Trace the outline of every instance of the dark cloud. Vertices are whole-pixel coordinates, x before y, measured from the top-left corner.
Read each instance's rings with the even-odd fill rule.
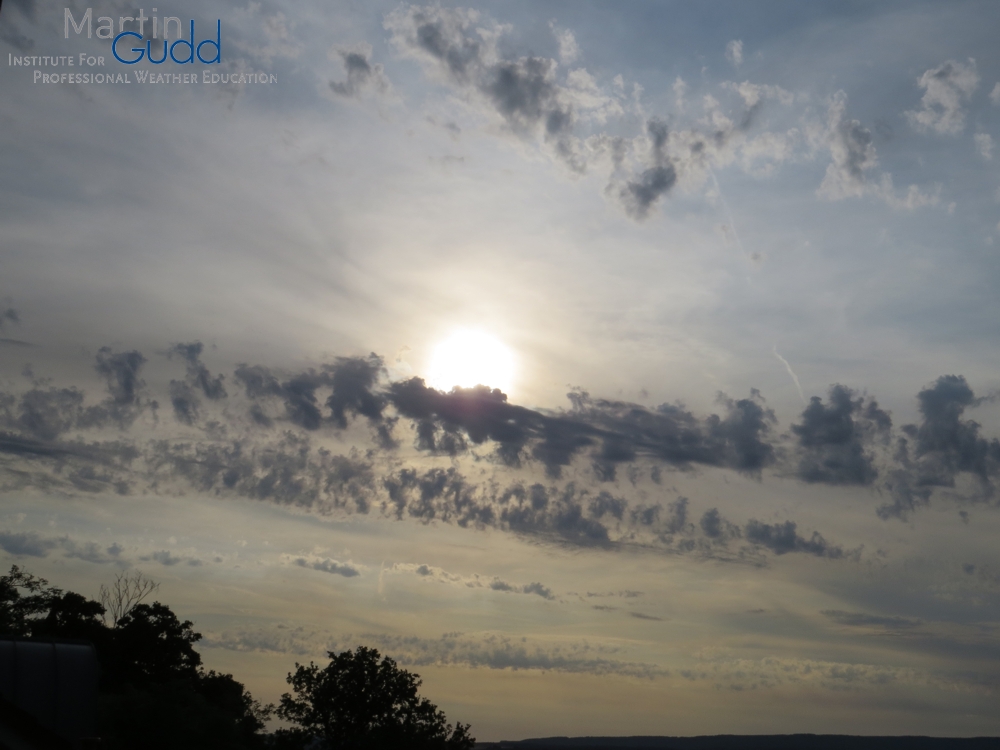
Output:
[[[42,441],[54,441],[64,432],[74,427],[83,415],[84,393],[74,388],[50,388],[45,390],[36,388],[24,393],[17,402],[16,410],[13,414],[8,410],[4,410],[3,423],[7,426],[21,431]]]
[[[9,307],[5,309],[0,309],[0,331],[2,331],[8,324],[20,322],[20,317],[18,312],[13,308]],[[27,347],[34,346],[29,342],[16,339],[4,338],[0,338],[0,343],[14,346]],[[0,38],[5,38],[3,32],[3,27],[0,25]]]
[[[688,529],[687,517],[689,500],[685,497],[680,497],[668,506],[669,513],[665,525],[664,532],[669,535],[682,533]],[[653,522],[658,518],[658,512],[655,518],[650,519],[646,519],[644,523],[648,525]]]
[[[835,559],[845,557],[841,547],[829,544],[819,532],[814,532],[810,538],[806,539],[798,535],[796,522],[787,521],[783,524],[767,524],[751,519],[744,528],[745,538],[751,543],[766,547],[779,556],[792,552],[801,552]]]
[[[629,614],[631,617],[644,620],[655,621],[663,621],[663,618],[658,617],[635,611],[629,612]]]
[[[1000,440],[988,440],[979,436],[980,425],[974,421],[961,419],[965,409],[981,403],[962,376],[947,375],[939,377],[933,386],[918,393],[919,408],[924,419],[919,427],[908,426],[903,429],[915,440],[915,455],[920,463],[919,469],[922,483],[949,486],[953,485],[955,473],[969,472],[987,483],[990,476],[995,475],[1000,467]]]
[[[374,391],[379,378],[385,375],[384,363],[381,357],[373,353],[366,358],[337,358],[334,365],[327,370],[333,392],[327,400],[327,405],[331,412],[331,416],[336,426],[346,430],[348,416],[353,414],[363,416],[374,422],[380,421],[386,405],[386,397]]]
[[[145,382],[139,378],[139,372],[147,360],[139,351],[121,352],[115,352],[109,347],[103,347],[97,352],[95,370],[106,379],[108,390],[115,404],[125,406],[131,406],[139,404],[139,391],[145,386]]]
[[[179,356],[186,362],[188,381],[197,388],[210,400],[219,400],[227,397],[227,392],[223,383],[225,376],[220,374],[214,377],[200,359],[203,348],[201,341],[185,344],[177,344],[170,350],[170,354]]]
[[[498,578],[494,578],[487,586],[493,590],[513,593],[532,594],[537,595],[548,600],[552,600],[556,598],[551,589],[539,582],[535,582],[523,585],[518,585],[510,584]]]
[[[965,409],[980,405],[985,399],[976,397],[963,376],[947,375],[938,378],[933,385],[919,392],[917,398],[923,421],[918,425],[908,424],[901,428],[906,437],[898,438],[894,457],[895,467],[890,473],[884,487],[892,500],[877,507],[878,515],[884,519],[893,518],[906,519],[915,510],[928,504],[935,487],[954,487],[958,476],[964,473],[972,476],[979,485],[979,497],[992,497],[995,491],[993,480],[1000,471],[1000,441],[980,436],[981,427],[976,421],[962,419]]]
[[[385,25],[392,33],[397,48],[422,60],[433,70],[458,88],[476,92],[503,121],[510,131],[522,137],[540,137],[564,163],[576,171],[584,172],[585,162],[579,155],[572,134],[575,123],[575,115],[567,90],[556,82],[556,60],[534,56],[506,59],[497,55],[494,42],[478,34],[476,13],[431,6],[422,8],[412,6],[390,14]]]
[[[328,377],[311,369],[282,382],[265,367],[240,364],[233,375],[244,386],[246,397],[253,399],[278,397],[283,400],[287,419],[294,424],[309,430],[316,430],[322,425],[322,415],[316,395],[316,390],[328,384]],[[254,420],[260,422],[259,418]]]
[[[36,0],[8,0],[8,4],[19,9],[20,12],[29,20],[35,20],[36,16],[37,5]]]
[[[67,538],[60,540],[66,557],[96,564],[108,564],[116,561],[120,554],[121,549],[117,544],[103,551],[97,543],[91,542],[77,543]],[[110,554],[113,549],[116,554]]]
[[[629,180],[619,192],[619,196],[629,216],[640,220],[646,218],[657,200],[675,185],[677,178],[676,171],[672,165],[664,165],[649,168],[640,173],[636,180]]]
[[[922,620],[895,616],[878,616],[864,613],[850,612],[838,610],[823,610],[821,613],[838,624],[842,625],[862,627],[869,626],[874,626],[892,629],[903,629],[916,627],[922,624]]]
[[[876,511],[878,516],[882,519],[897,518],[901,520],[907,519],[911,513],[923,506],[928,505],[934,488],[925,485],[921,485],[917,477],[909,469],[896,469],[890,472],[883,486],[885,491],[889,494],[891,501],[880,505]],[[904,451],[908,442],[904,439],[900,439]],[[907,465],[912,466],[908,459]]]
[[[159,550],[148,555],[140,556],[140,560],[149,562],[150,561],[159,563],[165,566],[170,567],[181,564],[185,564],[189,566],[202,566],[202,561],[197,558],[176,555],[168,550]]]
[[[192,426],[198,416],[200,401],[192,388],[184,382],[173,380],[170,383],[170,399],[174,410],[175,418],[179,421]]]
[[[377,511],[391,517],[499,529],[569,545],[653,544],[683,552],[720,556],[731,541],[741,538],[781,555],[792,550],[837,558],[845,553],[818,534],[799,538],[792,522],[770,525],[753,520],[743,528],[724,519],[716,509],[692,508],[687,499],[647,498],[637,483],[645,472],[662,483],[662,469],[728,468],[755,477],[788,454],[773,445],[776,418],[758,391],[741,400],[718,395],[718,413],[699,417],[679,403],[651,406],[592,398],[582,389],[570,392],[570,410],[534,410],[511,403],[505,393],[485,386],[438,391],[417,378],[389,383],[380,356],[344,357],[306,371],[279,374],[259,365],[240,364],[234,376],[242,391],[232,398],[249,407],[251,419],[229,423],[199,417],[200,401],[226,398],[223,375],[212,375],[201,361],[201,343],[174,344],[168,353],[186,364],[186,379],[170,381],[170,396],[176,416],[200,430],[181,439],[156,439],[140,445],[133,436],[114,442],[84,442],[81,431],[114,423],[124,428],[151,402],[140,375],[145,358],[137,351],[115,352],[105,346],[97,355],[97,369],[107,380],[109,397],[93,406],[78,389],[35,386],[18,395],[0,392],[0,448],[14,477],[16,459],[26,459],[50,484],[74,492],[184,491],[188,486],[200,492],[258,499],[317,513]],[[836,384],[826,400],[813,398],[792,430],[797,443],[792,459],[802,480],[835,484],[874,484],[890,501],[878,509],[880,517],[902,517],[930,501],[934,487],[951,486],[960,472],[979,479],[987,491],[1000,464],[1000,442],[981,437],[979,424],[963,418],[964,410],[980,403],[961,376],[945,376],[918,395],[923,422],[894,435],[890,417],[874,400]],[[339,456],[322,445],[337,431],[351,428],[362,423],[373,431],[370,449]],[[396,449],[408,428],[418,451],[456,459],[451,466],[407,467]],[[640,493],[640,500],[627,500],[614,488],[587,484],[619,482],[619,468]],[[473,480],[459,469],[465,455],[481,469]],[[892,444],[897,451],[877,473],[872,450],[884,456]],[[20,473],[12,486],[34,481],[32,473]],[[525,478],[543,469],[548,484]],[[504,469],[525,470],[520,479]]]
[[[840,91],[833,97],[828,112],[828,135],[831,160],[818,192],[821,196],[834,200],[863,195],[869,187],[866,173],[877,164],[877,157],[871,132],[857,120],[850,119],[846,116],[847,98],[844,92]]]
[[[337,53],[341,57],[347,77],[345,81],[330,81],[329,86],[334,93],[344,97],[359,97],[365,92],[370,90],[380,94],[386,93],[392,88],[381,64],[373,64],[370,59],[371,53],[370,49],[340,49]]]
[[[591,500],[589,504],[589,511],[592,517],[599,519],[603,518],[605,515],[609,515],[619,520],[623,519],[624,513],[628,505],[627,501],[623,498],[616,498],[606,491],[601,491],[598,495]]]
[[[67,431],[74,429],[85,429],[115,424],[124,429],[134,421],[144,406],[139,393],[145,384],[139,377],[139,371],[146,360],[138,351],[117,353],[104,346],[97,354],[95,368],[107,381],[109,397],[97,405],[84,406],[84,393],[76,388],[34,388],[17,397],[0,393],[0,426],[19,431],[24,435],[46,442],[54,441]],[[155,408],[156,402],[152,401],[145,405]]]
[[[100,546],[94,542],[78,542],[67,536],[53,537],[44,537],[35,532],[15,532],[0,530],[0,548],[14,556],[46,557],[54,550],[62,550],[64,557],[99,564],[107,564],[115,561],[123,550],[116,544],[106,550],[102,550]]]
[[[199,391],[210,400],[222,400],[228,395],[223,383],[224,375],[212,376],[209,369],[199,360],[204,347],[200,341],[184,344],[175,344],[167,353],[168,357],[178,356],[186,363],[186,380],[170,380],[170,398],[176,420],[191,425],[198,419],[201,403],[198,393]]]
[[[652,664],[628,662],[604,658],[601,647],[582,642],[575,642],[553,645],[493,634],[472,637],[457,633],[446,633],[439,639],[426,639],[410,636],[367,633],[358,636],[356,643],[372,643],[403,666],[414,667],[434,665],[458,665],[477,668],[520,670],[534,669],[567,673],[586,673],[598,675],[610,675],[614,674],[651,679],[670,675],[669,671]],[[331,650],[354,647],[354,636],[344,636]]]
[[[640,173],[637,179],[627,181],[619,192],[619,197],[628,215],[638,220],[646,218],[654,204],[673,187],[677,180],[677,172],[666,153],[668,138],[667,125],[658,119],[652,119],[647,122],[647,132],[650,140],[652,165]]]
[[[228,444],[203,444],[163,441],[157,441],[146,455],[152,482],[164,483],[179,479],[200,491],[236,495],[326,513],[338,510],[367,513],[374,501],[378,483],[371,463],[357,456],[334,455],[325,449],[313,449],[308,439],[286,431],[283,437],[260,450],[246,441],[234,441]]]
[[[831,484],[871,484],[878,475],[873,456],[867,449],[876,438],[887,439],[892,424],[890,415],[879,408],[875,400],[856,397],[852,390],[841,385],[835,385],[830,388],[828,405],[824,405],[820,397],[813,396],[801,416],[802,422],[791,427],[793,433],[797,436],[803,452],[797,471],[799,477],[808,482],[821,482]]]
[[[325,365],[319,371],[311,369],[282,382],[266,367],[240,364],[235,372],[235,379],[244,386],[246,397],[255,400],[277,397],[283,400],[286,416],[292,423],[309,430],[319,430],[325,419],[317,395],[319,388],[330,388],[332,392],[325,404],[331,411],[329,419],[337,428],[346,429],[349,416],[361,415],[383,427],[382,442],[392,445],[391,424],[381,418],[387,398],[375,390],[376,383],[384,373],[383,360],[374,353],[366,357],[338,357],[332,365]],[[267,426],[272,419],[256,404],[250,413],[255,422]]]
[[[50,551],[58,546],[57,541],[40,537],[36,532],[20,532],[0,531],[0,548],[10,554],[18,556],[46,557]]]
[[[732,163],[739,147],[749,144],[745,135],[766,98],[791,103],[793,96],[778,87],[731,84],[742,98],[745,109],[737,124],[721,113],[713,97],[706,97],[706,117],[696,128],[669,133],[663,120],[638,114],[646,131],[631,138],[602,131],[609,117],[625,117],[628,103],[620,78],[612,90],[604,92],[585,69],[562,70],[555,59],[530,55],[515,57],[506,53],[499,41],[507,28],[473,10],[410,5],[388,14],[384,23],[398,52],[419,61],[431,76],[450,85],[464,99],[478,104],[482,110],[500,120],[507,130],[523,140],[541,143],[557,160],[575,172],[583,173],[594,164],[611,167],[605,194],[620,204],[628,216],[638,221],[646,219],[658,202],[685,176],[698,185],[711,165]],[[745,165],[762,158],[778,162],[788,157],[766,144],[764,148],[750,146],[744,153]],[[782,142],[791,136],[771,132],[774,142]]]
[[[720,538],[723,534],[723,520],[717,508],[712,508],[704,513],[700,520],[699,524],[704,534],[710,538]]]
[[[5,309],[0,309],[0,330],[2,330],[6,324],[20,322],[20,317],[18,312],[12,307],[9,307]]]
[[[308,559],[303,557],[299,557],[294,560],[295,565],[345,577],[355,577],[360,575],[360,571],[350,562],[342,563],[336,560],[328,558],[318,559]]]
[[[6,42],[22,53],[29,52],[34,46],[34,40],[27,36],[6,16],[0,18],[0,39]]]
[[[658,458],[680,467],[693,463],[726,466],[754,474],[773,460],[774,450],[764,439],[775,419],[772,411],[762,408],[760,395],[755,390],[750,398],[737,401],[722,398],[727,414],[701,420],[677,405],[663,405],[653,410],[634,404],[590,399],[586,393],[572,393],[575,409],[569,413],[549,414],[509,404],[503,392],[483,386],[453,389],[449,394],[427,387],[419,377],[404,381],[390,384],[386,397],[401,415],[417,422],[417,448],[452,454],[463,451],[465,438],[475,446],[490,440],[495,443],[497,455],[506,465],[516,467],[529,457],[541,461],[550,477],[559,477],[562,468],[569,465],[577,453],[594,446],[593,467],[602,481],[613,481],[617,464],[642,456]]]

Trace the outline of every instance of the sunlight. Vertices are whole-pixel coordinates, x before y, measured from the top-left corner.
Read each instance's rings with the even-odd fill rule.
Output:
[[[512,386],[514,370],[514,356],[510,349],[495,337],[481,330],[473,329],[459,329],[435,346],[431,357],[427,380],[428,385],[440,390],[449,391],[455,386],[470,387],[480,384],[499,389],[508,394]]]

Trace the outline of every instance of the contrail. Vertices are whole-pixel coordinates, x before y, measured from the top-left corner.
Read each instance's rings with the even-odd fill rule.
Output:
[[[798,378],[792,369],[788,361],[777,352],[776,343],[773,348],[773,353],[778,360],[782,363],[793,380],[798,391],[800,398],[805,405],[807,403]]]
[[[750,257],[746,252],[736,227],[731,211],[725,198],[721,191],[721,189],[713,170],[709,169],[709,172],[712,178],[714,186],[723,206],[728,221],[728,225],[732,230],[734,236],[738,247],[745,260],[750,261]]]

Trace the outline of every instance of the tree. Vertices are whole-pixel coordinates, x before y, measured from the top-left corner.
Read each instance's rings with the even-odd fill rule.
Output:
[[[381,659],[378,650],[362,647],[338,654],[327,652],[332,662],[323,669],[311,662],[308,667],[296,663],[296,671],[286,678],[296,695],[283,694],[277,713],[279,717],[297,725],[298,729],[279,731],[276,738],[280,747],[303,746],[315,737],[325,750],[364,750],[368,748],[411,748],[415,750],[467,750],[475,745],[475,739],[468,734],[469,726],[457,722],[454,728],[446,722],[443,712],[428,700],[416,694],[421,683],[419,676],[402,669],[389,657]]]
[[[49,586],[48,581],[25,571],[13,564],[8,574],[0,577],[0,633],[23,637],[31,636],[33,624],[48,613],[53,604],[62,597],[62,590]]]
[[[193,630],[192,621],[181,622],[169,607],[158,602],[152,604],[138,604],[121,620],[113,633],[114,654],[109,654],[107,666],[109,681],[140,687],[153,683],[163,683],[180,680],[190,682],[197,677],[202,658],[192,646],[203,637]]]
[[[110,627],[117,628],[120,621],[148,596],[159,588],[159,584],[146,576],[138,570],[121,572],[110,586],[101,585],[99,593],[99,600],[106,612],[105,624],[110,618]]]
[[[102,586],[100,602],[50,586],[48,582],[13,565],[8,574],[0,577],[0,634],[28,637],[84,639],[94,643],[101,669],[98,709],[100,732],[107,750],[176,750],[265,750],[268,737],[262,732],[274,706],[261,704],[231,675],[201,669],[201,657],[193,647],[201,638],[190,621],[181,621],[169,607],[158,602],[146,604],[141,601],[158,586],[140,573],[120,574],[110,588]],[[110,620],[104,616],[110,606]]]

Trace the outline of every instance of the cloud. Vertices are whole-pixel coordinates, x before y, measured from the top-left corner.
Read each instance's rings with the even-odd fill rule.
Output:
[[[630,403],[591,399],[585,392],[570,395],[575,408],[569,413],[549,414],[509,404],[504,393],[484,386],[454,389],[448,394],[427,387],[422,379],[414,378],[389,385],[387,399],[401,415],[418,423],[417,448],[455,455],[465,450],[466,441],[476,446],[490,439],[496,443],[497,456],[505,465],[517,467],[530,458],[542,462],[549,477],[557,477],[578,453],[588,450],[599,478],[614,480],[616,466],[646,455],[681,467],[693,463],[723,466],[754,474],[773,460],[773,449],[765,440],[775,419],[773,413],[764,407],[762,397],[754,390],[748,399],[735,400],[720,395],[725,414],[699,419],[679,405],[664,404],[653,409]]]
[[[675,97],[675,105],[679,111],[684,111],[685,107],[685,96],[688,90],[688,86],[684,80],[678,75],[676,78],[672,87]]]
[[[877,165],[877,158],[871,132],[858,121],[846,118],[847,95],[841,91],[834,95],[827,113],[828,139],[832,162],[827,167],[825,176],[817,192],[821,197],[836,200],[848,197],[859,197],[865,193],[867,185],[866,173]]]
[[[743,64],[743,44],[741,40],[732,40],[727,43],[725,53],[726,59],[730,61],[737,69]]]
[[[108,347],[102,347],[96,355],[95,370],[106,379],[109,397],[100,403],[85,407],[83,392],[75,388],[34,388],[18,397],[0,393],[0,427],[18,430],[42,441],[52,442],[70,429],[85,429],[113,424],[123,429],[131,425],[144,408],[156,408],[156,401],[143,402],[141,396],[145,383],[138,375],[146,359],[137,351],[116,353]],[[44,452],[51,448],[38,447]],[[30,444],[22,442],[22,449]]]
[[[294,565],[349,578],[362,575],[360,567],[351,561],[344,562],[340,562],[334,559],[315,556],[310,556],[306,557],[297,557],[293,559]]]
[[[206,632],[199,645],[210,648],[220,648],[243,653],[251,652],[288,654],[298,656],[323,654],[329,642],[328,634],[308,629],[301,625],[278,624],[264,627],[247,627],[223,631],[218,633]]]
[[[323,366],[319,371],[311,370],[298,374],[282,382],[266,367],[242,364],[237,367],[234,377],[244,386],[246,397],[256,401],[277,397],[283,400],[287,417],[292,423],[309,430],[318,430],[324,420],[315,392],[321,388],[331,388],[332,392],[327,401],[333,423],[342,428],[346,428],[348,415],[360,414],[375,422],[380,421],[385,402],[381,395],[373,392],[373,387],[384,370],[382,358],[373,354],[366,358],[337,358],[333,364]],[[255,421],[266,427],[272,419],[259,410],[251,413]]]
[[[274,59],[278,57],[292,59],[296,58],[301,54],[303,46],[289,25],[287,17],[282,12],[277,12],[271,15],[263,15],[260,21],[254,20],[250,27],[259,29],[263,34],[263,42],[255,45],[251,43],[245,42],[238,44],[241,48],[258,58],[266,65],[270,65]],[[250,4],[246,12],[252,15],[260,11],[260,4]]]
[[[0,548],[12,555],[19,556],[46,557],[50,551],[58,546],[58,541],[42,537],[34,532],[22,532],[0,531]]]
[[[186,364],[186,377],[184,381],[170,380],[170,398],[176,419],[181,422],[190,425],[198,418],[201,404],[198,392],[211,400],[216,401],[226,398],[228,394],[223,383],[225,376],[220,374],[214,378],[200,359],[204,344],[198,341],[186,344],[176,344],[166,353],[169,358],[179,356]]]
[[[856,393],[841,385],[833,385],[829,392],[829,404],[824,405],[820,397],[813,396],[801,416],[802,422],[791,427],[803,451],[797,472],[799,477],[808,482],[821,482],[829,484],[871,484],[879,474],[873,463],[873,455],[866,450],[877,437],[887,441],[892,422],[890,415],[879,408],[875,399],[855,398]]]
[[[995,438],[990,440],[980,436],[980,425],[974,421],[962,419],[965,409],[979,405],[985,399],[977,398],[963,376],[946,375],[938,378],[934,385],[919,392],[917,397],[923,420],[920,425],[903,425],[902,430],[907,437],[898,440],[897,463],[902,467],[891,476],[893,503],[880,506],[878,513],[883,518],[894,517],[905,518],[909,512],[927,501],[933,487],[953,487],[958,474],[968,474],[977,480],[984,495],[992,496],[994,489],[991,479],[1000,471],[1000,442]]]
[[[821,613],[838,624],[854,627],[880,627],[890,629],[904,629],[916,627],[922,625],[922,620],[895,616],[878,616],[864,613],[850,612],[838,610],[823,610]]]
[[[967,102],[978,86],[980,80],[974,60],[970,58],[967,65],[951,60],[946,61],[939,66],[925,71],[917,80],[918,85],[924,90],[919,110],[904,112],[914,129],[923,132],[934,132],[939,134],[956,135],[964,129],[965,121],[965,113],[962,107],[963,102]]]
[[[646,614],[641,612],[636,611],[632,611],[628,613],[633,618],[651,621],[663,621],[663,618]]]
[[[997,82],[989,95],[990,100],[992,101],[994,105],[1000,105],[1000,82]]]
[[[605,194],[637,222],[648,218],[659,201],[681,183],[692,189],[702,184],[713,166],[725,166],[739,159],[745,171],[764,174],[792,156],[801,134],[794,128],[786,133],[765,132],[751,138],[746,134],[765,98],[788,104],[795,98],[781,87],[744,82],[731,88],[741,96],[745,110],[736,122],[725,114],[712,96],[704,96],[704,116],[693,127],[668,130],[662,118],[647,116],[639,101],[642,87],[634,86],[631,99],[626,95],[624,78],[616,75],[611,86],[603,89],[586,69],[562,70],[557,60],[535,56],[505,57],[497,41],[510,29],[471,10],[408,6],[387,15],[385,25],[398,52],[419,62],[430,77],[452,88],[465,103],[499,125],[501,130],[523,142],[539,144],[543,151],[579,175],[596,166],[609,169]],[[633,137],[621,134],[637,119],[642,123],[642,131]],[[597,129],[612,118],[619,118],[613,133]],[[685,85],[679,78],[674,90],[682,102]],[[555,31],[567,44],[570,37]]]
[[[417,378],[389,382],[380,356],[340,357],[318,367],[279,375],[260,365],[240,364],[233,375],[243,391],[212,419],[196,424],[183,440],[165,438],[144,442],[126,433],[117,441],[84,442],[85,431],[119,421],[110,418],[116,408],[136,411],[156,402],[144,394],[139,368],[146,359],[138,352],[115,353],[103,348],[98,361],[111,395],[93,407],[78,388],[34,387],[20,394],[0,393],[0,454],[30,464],[30,470],[6,469],[10,488],[37,484],[73,492],[199,492],[264,500],[318,514],[375,512],[387,517],[476,528],[492,527],[577,547],[640,543],[716,557],[738,537],[777,551],[783,532],[775,526],[772,543],[759,527],[753,540],[711,508],[694,516],[687,500],[645,502],[636,484],[643,473],[661,483],[663,467],[686,472],[696,466],[725,468],[758,478],[771,467],[810,483],[867,485],[891,496],[877,511],[882,518],[903,517],[929,501],[935,487],[953,487],[956,474],[966,473],[979,480],[980,493],[989,493],[1000,462],[1000,442],[979,436],[980,425],[959,418],[964,408],[980,403],[960,376],[945,376],[917,396],[925,422],[893,429],[891,417],[873,400],[839,384],[831,387],[827,401],[814,396],[790,431],[796,442],[792,449],[778,448],[777,419],[757,390],[738,400],[719,393],[717,413],[700,417],[678,403],[655,406],[592,398],[583,390],[569,392],[569,410],[538,410],[512,404],[503,392],[484,386],[438,391]],[[182,382],[185,397],[226,399],[222,375],[212,375],[200,361],[201,344],[173,345],[170,356],[183,358],[188,376],[170,384],[173,397]],[[361,426],[370,429],[370,448],[337,455],[326,445],[331,437]],[[461,460],[481,462],[492,474],[473,480],[460,469]],[[630,499],[613,488],[622,468],[641,497]],[[419,457],[412,466],[403,461],[402,431],[407,428]],[[250,405],[248,421],[233,414],[239,404]],[[441,458],[452,466],[417,465]],[[542,470],[546,484],[531,475]]]
[[[869,175],[878,163],[872,133],[857,120],[848,119],[846,115],[847,95],[839,90],[832,98],[828,111],[824,138],[831,155],[831,162],[817,191],[817,196],[833,201],[870,195],[880,199],[893,208],[910,210],[939,203],[939,191],[928,193],[923,191],[916,185],[909,185],[902,197],[897,196],[891,173],[882,173],[877,181],[869,180]]]
[[[138,404],[139,398],[139,391],[145,386],[145,382],[139,378],[139,372],[147,360],[139,351],[123,352],[115,352],[109,347],[105,346],[98,351],[95,368],[99,374],[105,377],[107,381],[107,387],[116,405],[129,406]]]
[[[138,560],[156,562],[167,567],[183,564],[190,566],[198,566],[202,565],[202,561],[194,557],[176,555],[168,550],[159,550],[146,555],[140,556]]]
[[[392,87],[382,65],[371,61],[372,48],[367,44],[361,44],[351,47],[335,48],[334,52],[342,61],[346,75],[346,81],[330,81],[329,88],[337,95],[349,98],[359,98],[370,93],[385,95],[392,91]]]
[[[508,131],[522,138],[540,138],[561,161],[577,171],[584,170],[571,132],[577,117],[571,90],[556,82],[556,60],[534,56],[506,59],[500,56],[496,42],[506,28],[494,22],[480,24],[480,14],[471,10],[408,6],[386,15],[385,27],[391,34],[393,44],[402,54],[419,60],[428,71],[468,94],[473,95],[501,120]]]
[[[62,550],[64,558],[76,559],[97,564],[106,564],[120,560],[121,547],[115,544],[105,550],[94,541],[78,542],[68,536],[48,537],[40,535],[36,532],[16,532],[0,530],[0,548],[10,555],[46,558],[54,550]]]
[[[784,105],[791,105],[795,98],[792,93],[776,85],[760,84],[752,84],[748,80],[738,84],[733,82],[723,82],[722,87],[739,94],[748,109],[748,114],[754,111],[759,104],[766,100],[775,100]]]
[[[986,133],[976,133],[974,136],[974,142],[979,155],[986,161],[992,160],[994,143],[991,135]]]
[[[0,330],[3,330],[6,325],[12,323],[20,323],[20,316],[17,310],[11,307],[8,307],[4,309],[0,309]]]
[[[732,538],[737,538],[741,536],[741,532],[739,528],[723,518],[717,508],[711,508],[703,514],[699,522],[699,526],[705,536],[711,539],[724,542]]]
[[[581,51],[573,33],[570,30],[557,27],[554,21],[551,21],[549,26],[558,44],[560,62],[565,65],[573,63],[580,57]]]
[[[845,557],[841,547],[830,545],[819,532],[814,532],[810,538],[806,539],[798,535],[796,522],[788,521],[784,523],[768,524],[752,519],[744,527],[744,535],[749,542],[766,547],[777,555],[782,555],[792,552],[801,552],[834,559]]]
[[[673,187],[677,180],[676,170],[667,157],[665,150],[668,138],[668,132],[666,124],[658,120],[651,120],[646,124],[650,141],[653,164],[641,172],[636,179],[626,181],[619,191],[619,197],[628,215],[638,220],[646,218],[654,204]]]
[[[654,664],[610,658],[619,650],[615,647],[596,646],[583,640],[554,644],[534,639],[509,637],[491,633],[472,634],[448,633],[437,639],[369,633],[356,636],[348,635],[340,638],[329,647],[334,651],[353,647],[359,643],[374,644],[384,653],[406,667],[435,666],[456,666],[517,671],[526,670],[539,670],[576,674],[613,675],[653,679],[670,675],[670,671]]]
[[[34,40],[24,35],[14,22],[11,14],[7,13],[0,17],[0,38],[10,44],[20,52],[26,52],[34,48]],[[36,22],[36,16],[37,6],[35,0],[12,0],[8,5],[19,10],[23,19],[33,24]]]

